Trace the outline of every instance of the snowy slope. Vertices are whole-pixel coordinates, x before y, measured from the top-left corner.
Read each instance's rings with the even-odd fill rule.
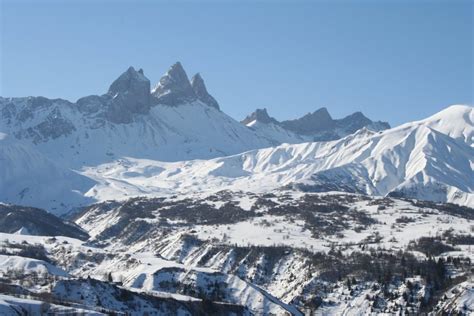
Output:
[[[52,211],[62,212],[76,206],[83,205],[91,202],[89,199],[85,198],[83,194],[94,185],[93,181],[70,170],[61,167],[30,146],[24,144],[0,132],[0,201],[7,203],[41,207],[46,208]]]
[[[453,105],[423,120],[411,123],[411,124],[415,124],[427,126],[462,142],[464,142],[471,146],[474,146],[474,109],[472,106],[464,105]]]
[[[77,105],[61,101],[54,101],[49,105],[32,113],[30,118],[24,120],[0,119],[0,131],[10,134],[33,144],[36,149],[51,159],[68,167],[77,168],[83,165],[94,165],[116,159],[124,156],[168,161],[187,160],[197,158],[208,158],[233,154],[256,148],[268,147],[273,144],[217,109],[197,101],[173,107],[165,105],[154,105],[147,114],[135,114],[132,122],[125,124],[118,124],[105,119],[97,114],[84,114]],[[0,107],[12,104],[18,117],[32,108],[28,98],[12,99],[0,99]],[[57,135],[44,128],[44,122],[49,122],[56,127],[63,126],[64,132]]]
[[[254,120],[246,124],[246,126],[255,131],[263,137],[267,139],[275,145],[278,145],[284,143],[300,143],[310,141],[311,139],[310,137],[302,135],[298,135],[290,131],[285,129],[279,125],[272,122],[266,123],[261,122],[257,120]]]
[[[141,69],[137,71],[131,66],[113,82],[106,94],[86,96],[73,103],[65,100],[40,97],[10,98],[0,98],[0,131],[13,137],[34,145],[37,150],[56,162],[70,168],[78,168],[84,165],[91,166],[124,157],[146,158],[167,161],[173,161],[216,157],[239,153],[247,150],[275,145],[275,140],[269,139],[244,126],[219,110],[218,104],[208,93],[201,76],[197,74],[191,84],[181,64],[177,63],[162,77],[152,95],[150,91],[150,83]]]
[[[217,191],[225,188],[239,190],[262,192],[287,185],[294,185],[305,190],[320,191],[342,191],[357,192],[376,195],[392,195],[446,202],[450,202],[472,206],[474,202],[474,149],[467,144],[456,140],[431,128],[432,121],[421,121],[403,125],[383,132],[375,132],[365,129],[337,141],[308,143],[292,145],[286,144],[271,148],[255,150],[232,156],[207,160],[199,160],[170,163],[130,158],[88,169],[83,173],[100,183],[86,194],[98,200],[116,199],[136,195],[157,195],[203,191]],[[453,126],[465,124],[464,122],[450,121]]]
[[[106,246],[109,252],[129,252],[135,260],[124,261],[127,257],[115,256],[94,268],[81,271],[99,277],[108,271],[114,271],[111,277],[122,281],[125,286],[155,293],[190,293],[198,284],[206,290],[214,287],[205,272],[218,271],[211,280],[231,284],[232,288],[221,286],[225,298],[231,302],[239,296],[251,310],[279,310],[254,289],[261,288],[284,303],[317,309],[317,314],[339,314],[360,315],[373,308],[372,314],[394,314],[398,304],[411,300],[407,295],[415,297],[429,295],[430,290],[416,272],[409,279],[415,286],[405,295],[407,281],[396,277],[385,292],[382,287],[363,281],[367,275],[354,273],[359,283],[351,289],[347,289],[346,276],[341,282],[337,273],[329,273],[327,269],[352,274],[355,270],[343,268],[344,264],[358,260],[357,251],[372,253],[371,259],[355,265],[353,269],[367,268],[368,274],[377,272],[376,258],[386,251],[391,253],[389,260],[394,261],[401,257],[399,251],[409,248],[418,238],[432,236],[453,247],[440,248],[440,257],[473,257],[469,232],[472,219],[472,209],[433,203],[420,203],[390,198],[375,198],[355,194],[323,193],[306,193],[291,191],[276,191],[262,194],[223,192],[210,196],[176,197],[164,199],[132,199],[125,202],[107,202],[90,207],[77,217],[76,221],[93,235],[91,243]],[[425,264],[428,256],[429,247],[412,251]],[[465,291],[456,304],[472,301],[472,291]],[[385,297],[382,304],[374,305],[367,295]],[[470,267],[466,266],[465,270],[450,269],[450,276],[454,278],[457,273],[470,273]],[[311,305],[315,296],[319,297],[319,305]],[[456,242],[449,236],[465,236]],[[417,306],[413,305],[413,314],[417,314]],[[242,280],[251,283],[248,288]],[[391,263],[384,261],[384,267]]]

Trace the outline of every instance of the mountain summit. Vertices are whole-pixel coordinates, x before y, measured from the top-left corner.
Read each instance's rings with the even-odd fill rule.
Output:
[[[208,105],[217,109],[219,109],[220,108],[218,103],[208,92],[205,85],[204,81],[199,73],[197,73],[192,77],[191,81],[191,85],[194,91],[197,98],[202,102]]]
[[[330,129],[335,128],[335,123],[329,113],[327,109],[324,107],[319,109],[312,113],[309,113],[298,119],[292,120],[283,121],[281,124],[287,129],[296,133],[305,135],[309,135],[313,134]]]
[[[278,124],[280,123],[275,119],[269,116],[269,115],[266,108],[262,108],[264,109],[257,109],[249,115],[243,120],[241,122],[242,124],[247,125],[247,126],[253,122],[258,122],[267,124],[271,123]]]
[[[391,127],[387,122],[373,121],[369,119],[360,112],[356,112],[341,119],[333,119],[326,108],[324,107],[297,119],[287,120],[280,122],[269,116],[266,109],[258,109],[246,117],[241,123],[265,135],[269,138],[279,139],[282,142],[290,142],[297,143],[303,140],[308,141],[320,141],[335,140],[355,132],[360,129],[365,128],[376,131],[384,130]]]
[[[174,106],[193,102],[197,100],[213,108],[219,109],[219,104],[208,92],[203,79],[199,73],[193,76],[190,82],[183,67],[180,62],[175,62],[160,80],[151,93],[155,99],[156,103],[165,105]]]
[[[156,87],[152,90],[152,95],[157,99],[157,103],[174,106],[195,101],[197,98],[186,73],[180,62],[175,62],[160,80]]]
[[[107,94],[113,98],[112,108],[113,110],[109,113],[113,116],[113,121],[122,122],[128,122],[130,117],[133,113],[146,114],[150,108],[150,83],[149,79],[145,77],[142,68],[138,72],[132,67],[130,67],[112,83]]]

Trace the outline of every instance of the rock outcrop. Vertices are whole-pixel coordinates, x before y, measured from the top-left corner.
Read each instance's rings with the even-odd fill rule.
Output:
[[[174,106],[195,101],[197,97],[193,89],[185,71],[179,61],[172,66],[160,80],[156,87],[152,90],[152,96],[156,98],[156,103]]]
[[[191,81],[191,85],[197,98],[202,102],[211,107],[218,109],[220,109],[218,102],[209,94],[206,88],[204,81],[199,73],[197,73],[192,77]]]

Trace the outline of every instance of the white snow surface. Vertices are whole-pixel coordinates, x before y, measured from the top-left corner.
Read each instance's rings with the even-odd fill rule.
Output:
[[[153,105],[149,113],[135,116],[133,122],[125,124],[116,124],[92,114],[84,114],[73,104],[57,101],[51,108],[43,111],[35,110],[33,118],[11,124],[6,120],[0,120],[0,132],[15,135],[20,134],[24,135],[28,130],[47,120],[51,113],[61,113],[56,115],[74,124],[74,130],[68,135],[55,138],[35,138],[24,136],[25,141],[29,141],[41,152],[56,162],[73,169],[83,166],[92,166],[126,156],[166,161],[176,161],[200,158],[204,159],[233,154],[252,149],[267,147],[275,144],[218,110],[208,106],[198,101],[177,106]],[[27,98],[4,99],[0,98],[0,102],[14,102],[17,112],[28,111]]]
[[[92,180],[78,174],[77,173],[59,165],[38,151],[34,148],[3,133],[0,133],[0,201],[13,204],[26,205],[49,209],[51,211],[59,210],[63,211],[75,206],[88,204],[92,201],[84,197],[84,193],[95,183]]]
[[[211,192],[226,189],[261,192],[289,185],[316,186],[332,190],[346,190],[374,195],[398,194],[408,197],[474,206],[474,149],[473,145],[474,113],[472,106],[454,105],[424,120],[414,122],[380,132],[364,129],[337,141],[300,143],[292,135],[276,126],[260,131],[242,125],[225,114],[198,101],[174,107],[159,105],[153,106],[147,115],[137,115],[130,124],[115,124],[99,117],[83,115],[73,104],[61,100],[54,102],[53,109],[64,119],[74,123],[74,130],[68,135],[55,138],[27,138],[28,131],[51,117],[52,109],[36,110],[31,118],[13,124],[0,120],[0,201],[17,204],[41,207],[59,214],[78,206],[111,199],[124,199],[133,196],[159,196],[180,193]],[[14,103],[18,112],[28,110],[27,98],[6,99],[0,97],[0,101]],[[22,140],[6,137],[4,133],[23,136]],[[294,144],[274,145],[283,141],[298,142]]]
[[[373,195],[384,195],[401,192],[409,197],[442,202],[449,202],[470,206],[474,206],[474,148],[468,143],[459,140],[460,135],[468,135],[472,129],[472,121],[463,120],[474,112],[471,107],[453,106],[426,120],[410,123],[381,132],[375,132],[365,129],[337,141],[294,144],[285,144],[274,147],[250,151],[235,155],[207,160],[196,160],[176,162],[165,162],[127,157],[94,167],[84,169],[83,174],[93,179],[98,183],[85,195],[98,200],[121,199],[139,195],[154,196],[180,193],[211,192],[224,189],[263,192],[296,183],[308,185],[324,185],[340,183],[355,191]],[[453,139],[447,133],[458,139]]]

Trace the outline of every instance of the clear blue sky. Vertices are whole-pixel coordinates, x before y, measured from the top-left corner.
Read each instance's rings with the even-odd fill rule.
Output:
[[[325,105],[336,119],[359,109],[371,118],[386,120],[393,125],[427,116],[453,103],[473,103],[473,1],[467,1],[259,1],[167,2],[123,1],[1,1],[1,67],[0,96],[39,95],[64,98],[74,101],[81,96],[105,93],[110,83],[130,65],[143,68],[153,86],[172,63],[180,60],[190,76],[199,71],[224,111],[239,120],[257,107],[266,107],[276,119],[295,118]]]

